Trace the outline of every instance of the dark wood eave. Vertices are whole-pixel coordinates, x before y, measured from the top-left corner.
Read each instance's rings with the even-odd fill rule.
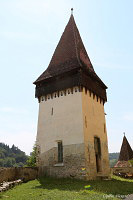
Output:
[[[76,71],[81,71],[85,73],[89,76],[96,81],[98,81],[102,88],[107,89],[107,87],[103,82],[97,75],[96,73],[91,71],[83,64],[84,63],[81,64],[85,66],[81,68],[79,65],[79,67],[74,69],[70,71],[65,72],[58,75],[58,74],[44,79],[42,80],[37,81],[36,83],[36,81],[32,84],[39,85],[48,81],[51,81],[57,79],[57,77],[64,76],[68,74],[72,74],[70,73]]]

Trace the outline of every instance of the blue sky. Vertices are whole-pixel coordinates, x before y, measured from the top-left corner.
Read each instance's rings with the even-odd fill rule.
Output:
[[[108,101],[105,106],[107,125],[109,148],[109,152],[116,152],[120,150],[124,131],[130,143],[133,146],[133,74],[133,0],[83,0],[30,0],[0,0],[0,75],[1,73],[0,83],[0,141],[10,145],[14,144],[29,154],[36,139],[38,111],[38,101],[34,97],[34,86],[32,83],[47,67],[57,44],[66,25],[69,19],[71,6],[74,8],[74,17],[89,56],[96,72],[108,87],[107,93],[108,97]]]

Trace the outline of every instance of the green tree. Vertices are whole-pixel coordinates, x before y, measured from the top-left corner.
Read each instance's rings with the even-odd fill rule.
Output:
[[[33,151],[31,152],[29,157],[27,161],[26,162],[28,167],[36,167],[36,157],[37,153],[36,152],[37,148],[36,147],[36,143],[33,147]]]
[[[0,167],[4,167],[4,159],[0,159]]]
[[[0,143],[0,167],[9,167],[18,166],[18,167],[26,164],[26,159],[27,161],[28,157],[25,153],[26,152],[21,151],[19,148],[14,145],[13,144],[11,148],[10,149],[9,145],[3,144],[5,143]]]

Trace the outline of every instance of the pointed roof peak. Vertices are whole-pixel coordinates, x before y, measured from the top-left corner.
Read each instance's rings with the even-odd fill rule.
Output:
[[[73,12],[73,8],[71,8],[71,12],[72,12],[69,20],[62,35],[58,44],[55,50],[49,65],[45,72],[37,79],[35,83],[39,81],[41,81],[47,78],[49,78],[55,76],[55,74],[58,75],[67,71],[70,71],[76,68],[83,68],[85,65],[90,71],[94,72],[94,70],[85,48],[78,29],[74,19]]]
[[[127,161],[133,158],[133,151],[125,135],[124,133],[123,140],[121,148],[119,157],[119,161]]]
[[[87,88],[93,92],[98,96],[105,101],[107,101],[106,92],[107,87],[97,75],[94,70],[86,50],[82,40],[78,29],[74,19],[73,13],[73,9],[70,11],[72,12],[69,20],[62,35],[53,55],[48,67],[39,77],[39,78],[33,83],[39,87],[42,87],[38,85],[45,84],[49,81],[52,81],[58,79],[58,80],[62,77],[68,78],[72,79],[71,83],[67,84],[67,86],[65,84],[64,88],[70,86],[75,85],[83,86]],[[36,93],[36,97],[42,94],[44,90],[45,90],[45,94],[52,90],[48,89],[47,90],[43,89],[42,88],[42,92],[40,92]],[[58,89],[59,91],[59,86]]]
[[[73,10],[75,9],[71,8],[71,15],[73,15]]]

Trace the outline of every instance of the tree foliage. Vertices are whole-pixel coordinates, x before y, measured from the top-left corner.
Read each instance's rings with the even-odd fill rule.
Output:
[[[109,155],[110,167],[114,167],[114,166],[117,162],[119,157],[119,153],[109,153]]]
[[[10,149],[9,145],[3,144],[5,143],[0,143],[0,167],[21,167],[25,165],[28,158],[28,156],[24,153],[26,152],[21,151],[19,148],[14,145],[13,144],[11,148]]]
[[[36,167],[36,151],[37,153],[36,149],[37,151],[36,143],[33,147],[33,151],[31,152],[29,157],[27,161],[28,162],[26,162],[28,167]]]

